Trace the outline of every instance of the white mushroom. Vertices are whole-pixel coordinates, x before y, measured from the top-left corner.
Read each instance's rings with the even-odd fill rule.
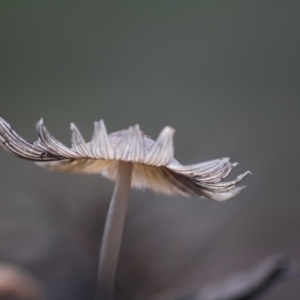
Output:
[[[43,124],[43,119],[37,123],[38,140],[33,143],[28,142],[19,136],[6,121],[0,118],[0,146],[9,152],[19,157],[37,162],[39,166],[55,171],[88,174],[100,174],[116,182],[106,221],[100,254],[98,283],[96,299],[104,299],[109,300],[113,299],[114,281],[128,203],[130,186],[140,189],[148,188],[158,193],[178,196],[202,196],[213,200],[222,201],[232,198],[239,194],[245,186],[236,187],[250,172],[246,172],[232,181],[222,182],[236,164],[230,163],[229,158],[218,159],[193,165],[183,166],[173,157],[174,153],[173,140],[174,129],[170,127],[165,127],[160,134],[155,142],[142,132],[138,125],[108,135],[103,121],[95,122],[93,138],[90,142],[86,143],[75,125],[71,123],[72,139],[72,147],[68,148],[52,136]]]

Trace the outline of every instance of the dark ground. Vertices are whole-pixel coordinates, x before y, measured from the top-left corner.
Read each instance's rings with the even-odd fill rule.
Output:
[[[241,163],[232,176],[251,169],[253,175],[245,180],[248,187],[238,198],[226,203],[216,203],[202,199],[171,198],[154,195],[150,192],[132,192],[118,271],[117,288],[119,299],[146,299],[165,300],[189,290],[198,289],[211,281],[251,265],[272,254],[280,254],[299,259],[300,247],[299,151],[300,147],[299,129],[300,5],[298,1],[160,1],[86,4],[88,2],[68,1],[43,3],[2,1],[0,5],[0,34],[1,38],[0,59],[0,115],[12,124],[17,131],[29,140],[36,140],[34,125],[42,116],[51,132],[65,143],[69,142],[69,122],[75,122],[87,138],[91,136],[93,121],[103,118],[110,132],[138,123],[145,132],[155,138],[166,124],[176,128],[175,143],[175,155],[179,161],[185,164],[226,156]],[[50,300],[74,300],[91,299],[95,280],[97,256],[106,212],[113,186],[100,176],[75,176],[64,174],[48,173],[29,162],[18,160],[1,150],[0,158],[0,259],[23,267],[41,280],[45,286]],[[267,300],[300,299],[299,278],[278,283],[261,298]]]

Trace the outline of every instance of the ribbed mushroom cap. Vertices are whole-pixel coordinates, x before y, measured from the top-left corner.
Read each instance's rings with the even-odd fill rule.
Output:
[[[132,187],[140,189],[148,188],[158,193],[170,195],[192,196],[199,195],[214,200],[221,201],[233,198],[241,192],[244,186],[236,186],[245,176],[250,175],[249,171],[239,176],[235,180],[227,182],[221,182],[237,164],[230,163],[229,158],[224,158],[187,166],[181,165],[173,156],[174,152],[173,139],[174,129],[170,127],[165,127],[155,142],[141,131],[138,124],[128,129],[115,132],[108,135],[103,121],[95,122],[93,138],[90,142],[86,143],[75,125],[71,123],[72,139],[72,147],[68,148],[54,138],[48,131],[41,120],[37,124],[38,140],[33,143],[27,142],[16,133],[7,122],[0,118],[0,145],[7,151],[21,158],[36,161],[39,166],[55,171],[86,174],[95,174],[99,173],[112,180],[116,180],[118,161],[133,162]]]

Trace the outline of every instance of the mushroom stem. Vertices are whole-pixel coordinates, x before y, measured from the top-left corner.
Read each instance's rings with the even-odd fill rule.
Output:
[[[95,300],[105,299],[106,300],[112,300],[114,297],[114,290],[115,278],[122,237],[129,199],[129,195],[133,163],[120,161],[118,164],[118,174],[116,183],[106,219],[100,254],[97,287]]]

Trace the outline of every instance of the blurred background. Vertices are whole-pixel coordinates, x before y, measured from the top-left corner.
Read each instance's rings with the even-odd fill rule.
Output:
[[[103,118],[110,133],[138,123],[154,140],[165,125],[175,127],[175,156],[183,165],[227,156],[240,163],[230,178],[250,169],[253,175],[244,181],[248,187],[240,196],[226,203],[217,203],[203,199],[168,198],[148,192],[132,191],[118,269],[116,288],[118,299],[173,299],[192,290],[196,290],[212,281],[248,267],[273,254],[280,254],[299,259],[300,245],[299,157],[300,143],[299,137],[300,3],[296,1],[207,1],[89,2],[77,1],[29,2],[2,1],[0,5],[0,78],[0,114],[28,141],[36,141],[35,124],[42,116],[51,133],[66,144],[70,145],[69,122],[75,122],[87,140],[91,137],[94,121]],[[51,173],[1,151],[0,156],[0,261],[21,268],[36,278],[49,300],[92,299],[97,269],[97,259],[106,213],[114,185],[99,176],[81,176]],[[279,283],[267,292],[262,299],[300,299],[299,278]]]

